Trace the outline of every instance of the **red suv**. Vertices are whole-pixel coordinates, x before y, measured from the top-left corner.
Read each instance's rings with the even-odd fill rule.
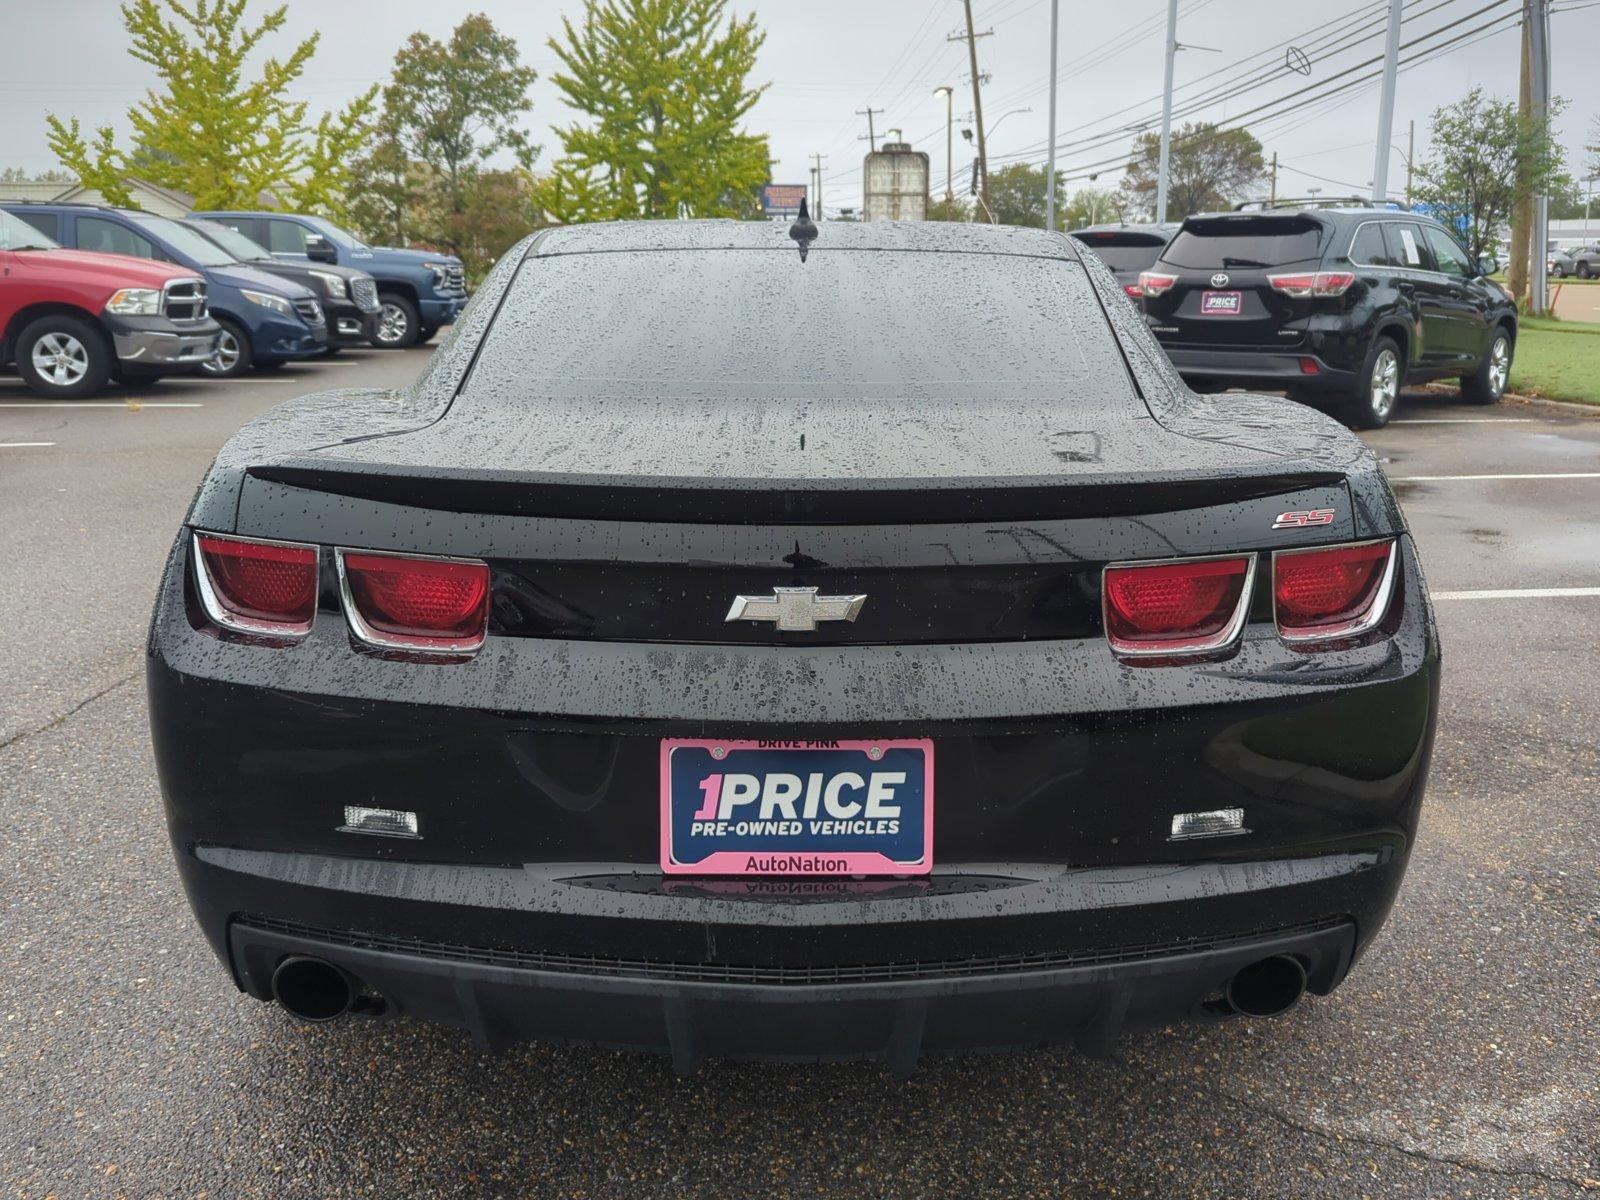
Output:
[[[192,370],[215,356],[219,326],[208,314],[205,281],[188,270],[168,264],[124,256],[64,249],[23,220],[0,209],[0,366],[12,362],[28,386],[38,394],[67,400],[96,394],[114,378],[133,388],[168,374]]]

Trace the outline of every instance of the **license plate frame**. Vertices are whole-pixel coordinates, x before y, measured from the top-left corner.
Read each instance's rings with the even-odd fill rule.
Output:
[[[1242,314],[1243,291],[1233,290],[1226,291],[1204,290],[1201,296],[1201,315],[1206,316],[1237,316]]]
[[[788,876],[925,876],[933,869],[934,747],[931,739],[776,740],[670,738],[660,742],[659,865],[664,874],[753,878]],[[790,798],[797,832],[773,833],[760,817],[770,775],[794,776],[799,763],[806,764],[801,793]],[[867,815],[869,811],[886,812],[891,806],[897,809],[895,834],[842,832],[825,836],[817,834],[811,821],[886,821],[892,818]],[[755,799],[741,798],[749,784],[735,784],[740,793],[723,806],[721,790],[729,775],[751,776],[759,772],[761,791]],[[843,780],[833,795],[838,807],[860,806],[860,813],[842,817],[828,807],[828,785],[834,777],[854,774],[860,787]],[[734,832],[736,809],[747,804],[764,831]],[[767,808],[774,823],[789,823],[780,802]],[[712,826],[725,811],[728,829],[720,835]],[[817,794],[813,818],[805,814],[814,788]],[[714,773],[722,779],[709,790],[705,781]],[[868,803],[874,788],[880,789],[878,805]],[[823,783],[812,784],[813,774],[823,775]],[[705,832],[690,831],[698,821]]]

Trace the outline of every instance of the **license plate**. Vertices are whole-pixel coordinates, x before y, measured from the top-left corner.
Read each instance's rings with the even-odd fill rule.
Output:
[[[1242,291],[1206,291],[1202,293],[1201,304],[1202,315],[1238,315],[1242,310]]]
[[[664,873],[730,876],[807,875],[921,875],[931,871],[933,824],[933,746],[929,739],[817,741],[663,739],[660,750],[660,862]]]

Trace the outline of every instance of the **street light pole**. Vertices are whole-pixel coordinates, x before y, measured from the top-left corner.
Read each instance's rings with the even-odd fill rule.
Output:
[[[1542,137],[1547,137],[1551,95],[1547,0],[1529,0],[1524,13],[1529,21],[1530,38],[1529,43],[1530,77],[1535,121]],[[1548,194],[1545,182],[1541,180],[1534,202],[1533,241],[1530,268],[1530,286],[1529,307],[1533,316],[1544,316],[1547,312]]]
[[[1400,36],[1402,0],[1390,0],[1379,113],[1379,123],[1371,199],[1376,203],[1387,199],[1389,158],[1390,158]]]
[[[948,85],[942,85],[934,89],[934,96],[943,95],[947,102],[947,176],[946,203],[953,203],[953,173],[952,104],[953,88]]]
[[[1057,73],[1059,0],[1051,0],[1050,39],[1050,73],[1048,135],[1049,144],[1047,168],[1047,230],[1054,231],[1056,227],[1056,167]]]
[[[1158,224],[1166,221],[1170,156],[1172,98],[1176,48],[1177,0],[1169,0],[1165,52],[1165,75],[1162,122],[1159,151],[1156,214],[1155,219]]]

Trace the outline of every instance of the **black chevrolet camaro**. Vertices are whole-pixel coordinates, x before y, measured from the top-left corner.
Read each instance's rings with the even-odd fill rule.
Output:
[[[1064,236],[1008,227],[836,223],[790,229],[762,223],[676,222],[578,226],[539,233],[506,255],[411,388],[325,391],[280,405],[238,432],[219,453],[174,544],[155,608],[147,663],[154,745],[180,872],[202,929],[242,990],[307,1019],[400,1014],[462,1026],[487,1048],[535,1038],[669,1051],[680,1070],[707,1054],[786,1058],[878,1057],[905,1071],[927,1052],[1068,1042],[1102,1054],[1121,1032],[1201,1013],[1271,1015],[1338,985],[1380,928],[1408,863],[1431,749],[1439,672],[1438,640],[1415,548],[1373,455],[1330,418],[1282,399],[1191,394],[1104,266]]]

